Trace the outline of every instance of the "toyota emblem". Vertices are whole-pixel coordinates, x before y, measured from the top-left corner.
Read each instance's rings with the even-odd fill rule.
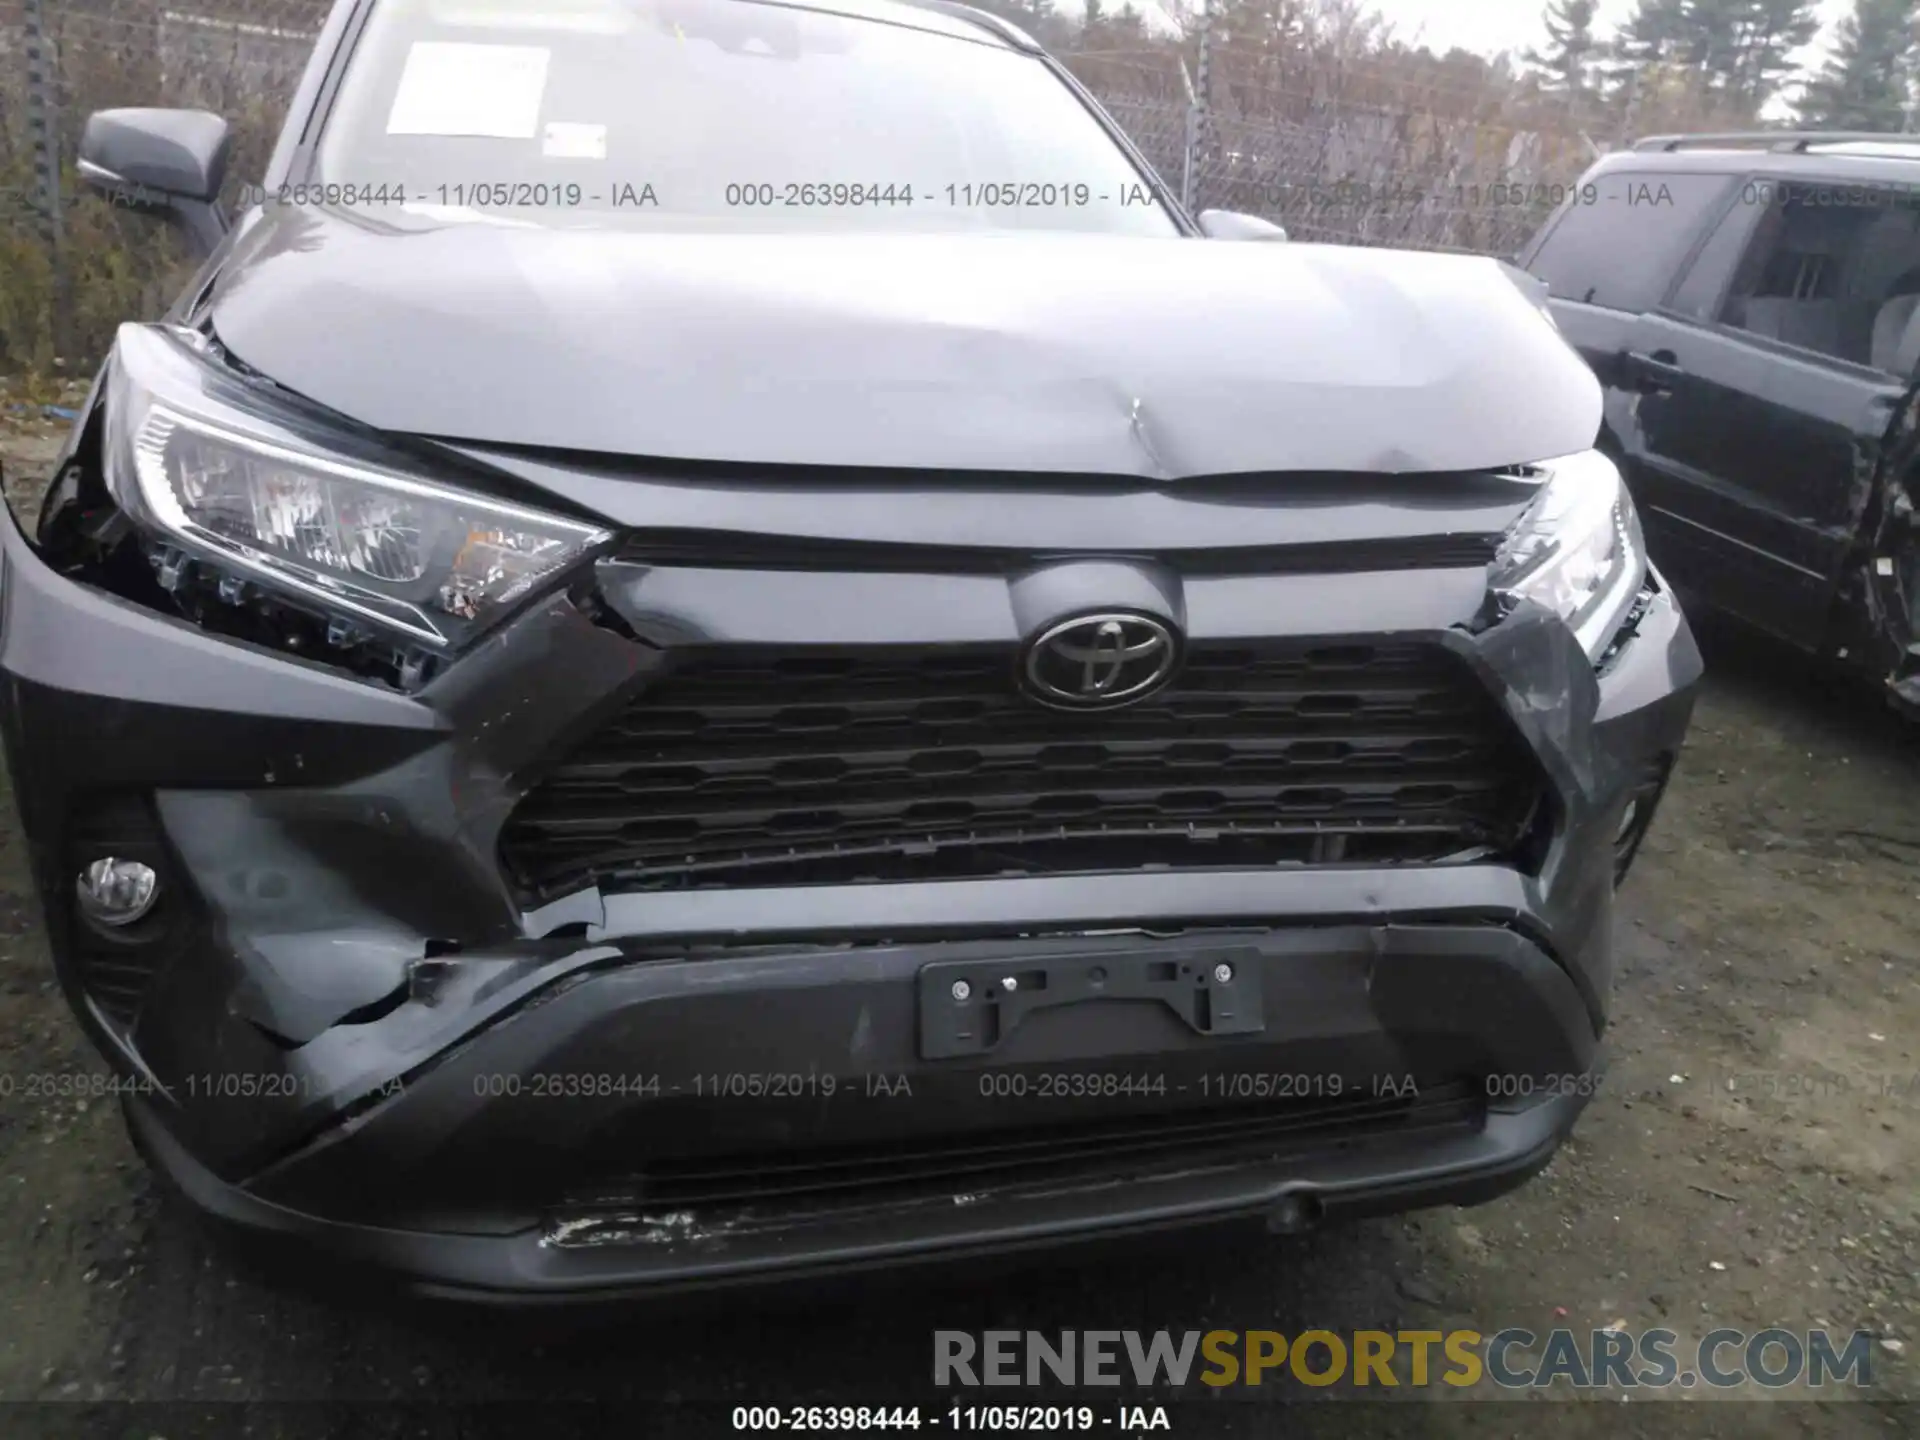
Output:
[[[1043,703],[1062,708],[1089,709],[1113,707],[1139,700],[1167,683],[1180,659],[1176,633],[1164,622],[1139,612],[1090,614],[1058,623],[1039,633],[1027,647],[1023,676],[1032,694]]]

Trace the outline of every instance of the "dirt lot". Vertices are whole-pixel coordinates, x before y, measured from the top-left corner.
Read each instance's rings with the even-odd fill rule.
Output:
[[[1268,1406],[1223,1402],[1177,1414],[1175,1433],[1395,1435],[1518,1434],[1717,1434],[1760,1437],[1914,1435],[1920,1131],[1920,733],[1770,649],[1709,631],[1711,682],[1663,815],[1625,892],[1611,1077],[1572,1143],[1542,1179],[1492,1206],[1351,1227],[1300,1241],[1220,1239],[1093,1267],[1015,1270],[661,1318],[581,1336],[378,1311],[281,1292],[237,1271],[153,1192],[109,1104],[26,1097],[26,1077],[99,1070],[55,992],[8,804],[0,834],[0,1071],[14,1080],[0,1096],[0,1401],[57,1402],[0,1407],[7,1433],[164,1435],[437,1434],[597,1432],[602,1413],[553,1401],[637,1407],[647,1432],[720,1433],[735,1403],[929,1401],[932,1328],[1383,1328],[1667,1326],[1690,1338],[1716,1327],[1878,1331],[1872,1391],[1817,1402],[1732,1403],[1708,1397],[1559,1404],[1551,1415],[1498,1403],[1325,1405],[1281,1421]],[[51,459],[54,427],[16,426],[0,443],[9,471],[22,476]]]

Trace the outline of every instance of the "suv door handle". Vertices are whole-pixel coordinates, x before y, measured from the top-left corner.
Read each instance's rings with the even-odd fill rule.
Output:
[[[1686,372],[1677,362],[1674,351],[1663,349],[1650,353],[1626,352],[1627,371],[1636,388],[1653,393],[1663,393],[1671,389],[1675,383],[1685,378]]]

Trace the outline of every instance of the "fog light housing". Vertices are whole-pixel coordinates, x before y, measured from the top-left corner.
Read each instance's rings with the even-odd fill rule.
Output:
[[[1614,884],[1616,888],[1623,882],[1652,823],[1655,811],[1667,785],[1675,756],[1665,753],[1649,764],[1640,783],[1630,791],[1613,835]]]
[[[1629,799],[1617,828],[1614,843],[1616,847],[1624,846],[1632,840],[1639,816],[1640,804],[1640,795],[1634,795]]]
[[[159,893],[159,877],[152,867],[139,861],[108,856],[91,861],[80,873],[75,883],[79,908],[88,920],[102,926],[116,929],[134,924],[151,912]]]

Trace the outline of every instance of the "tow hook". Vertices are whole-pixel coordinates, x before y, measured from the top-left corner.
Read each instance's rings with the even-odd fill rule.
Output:
[[[1266,1223],[1269,1232],[1275,1234],[1300,1234],[1316,1228],[1323,1218],[1323,1206],[1317,1196],[1307,1192],[1294,1192],[1281,1196],[1267,1212]]]

